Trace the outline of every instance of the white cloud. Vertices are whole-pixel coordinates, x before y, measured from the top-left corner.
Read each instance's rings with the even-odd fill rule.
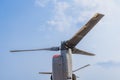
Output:
[[[35,0],[35,4],[41,7],[45,7],[50,0]]]
[[[100,1],[96,0],[73,0],[69,1],[53,0],[36,0],[36,3],[43,7],[44,6],[46,6],[50,4],[48,3],[52,3],[54,4],[54,8],[53,11],[54,15],[51,20],[48,20],[48,24],[51,25],[50,27],[54,28],[59,31],[61,32],[65,32],[70,30],[73,26],[79,26],[76,24],[79,24],[85,22],[87,20],[89,19],[87,18],[93,17],[91,16],[97,12],[100,12],[110,16],[111,14],[115,12],[116,9],[119,9],[117,5],[116,5],[114,0],[98,0]]]
[[[69,27],[70,26],[69,21],[71,20],[67,18],[70,18],[69,17],[65,15],[66,10],[69,8],[69,5],[66,2],[58,2],[55,4],[56,6],[55,6],[55,10],[54,10],[55,15],[54,18],[49,21],[48,21],[48,24],[50,24],[51,26],[54,26],[54,28],[56,28],[57,30],[59,30],[59,31],[64,31],[64,28],[66,24],[66,27]],[[68,20],[67,20],[68,19]],[[56,27],[55,27],[56,26]]]
[[[120,67],[120,62],[106,61],[108,62],[98,62],[96,65],[100,66],[104,68],[113,68]]]

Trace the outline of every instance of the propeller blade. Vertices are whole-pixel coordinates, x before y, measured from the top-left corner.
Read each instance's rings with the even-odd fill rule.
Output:
[[[76,49],[78,48],[73,48],[73,54],[80,54],[90,56],[94,56],[96,54],[90,53],[82,50]]]
[[[73,36],[70,40],[66,41],[66,43],[67,47],[72,48],[74,48],[79,42],[80,41],[81,41],[86,34],[95,26],[104,15],[99,13],[95,14],[87,23],[88,24],[86,24]]]
[[[9,52],[21,52],[34,51],[39,51],[43,50],[54,51],[59,51],[61,49],[58,47],[50,47],[52,48],[47,48],[39,49],[35,49],[23,50],[12,50]]]
[[[39,74],[52,74],[52,72],[39,72]]]
[[[77,69],[71,72],[75,72],[86,67],[90,66],[90,64],[88,64],[84,66]]]

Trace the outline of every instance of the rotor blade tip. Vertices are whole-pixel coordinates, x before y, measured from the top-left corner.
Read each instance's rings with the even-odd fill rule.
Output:
[[[86,65],[89,66],[90,66],[90,64]]]
[[[105,15],[101,13],[97,13],[94,15],[103,15],[103,16]]]
[[[11,52],[16,52],[14,51],[10,50],[12,51],[8,51]]]
[[[91,56],[95,56],[95,54],[91,54]]]

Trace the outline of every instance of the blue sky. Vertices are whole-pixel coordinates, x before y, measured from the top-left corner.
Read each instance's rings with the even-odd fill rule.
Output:
[[[39,75],[38,72],[41,71],[51,71],[52,69],[52,57],[54,54],[58,54],[61,52],[50,52],[46,51],[38,52],[30,52],[16,53],[14,54],[9,52],[9,50],[16,49],[28,49],[41,48],[55,46],[60,45],[61,40],[66,40],[72,37],[77,30],[79,29],[97,12],[105,14],[105,17],[92,29],[90,33],[86,35],[84,39],[77,45],[77,47],[83,50],[91,52],[96,54],[96,56],[95,57],[91,57],[80,55],[73,55],[73,69],[75,69],[81,66],[85,65],[89,63],[91,64],[91,66],[85,69],[78,72],[76,72],[76,75],[81,77],[77,79],[80,80],[116,80],[120,80],[120,75],[119,77],[120,71],[120,36],[119,38],[120,30],[120,26],[119,28],[120,22],[120,14],[120,4],[119,6],[120,2],[119,0],[99,0],[101,1],[95,0],[65,0],[67,1],[61,0],[19,0],[21,1],[15,0],[1,0],[0,3],[0,38],[1,36],[0,43],[0,80],[49,80],[50,75]]]

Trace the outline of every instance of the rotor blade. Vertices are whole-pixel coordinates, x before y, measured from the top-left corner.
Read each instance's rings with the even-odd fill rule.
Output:
[[[52,74],[52,72],[39,72],[39,74]]]
[[[104,15],[99,13],[95,14],[87,23],[88,24],[86,24],[73,36],[70,40],[66,41],[66,43],[67,47],[72,48],[74,48],[79,42],[80,41],[81,41],[86,34],[93,28]]]
[[[12,50],[9,52],[21,52],[32,51],[36,51],[45,50],[54,51],[58,51],[59,49],[59,47],[50,47],[52,48],[47,48],[39,49],[35,49],[23,50]]]
[[[96,54],[90,53],[82,50],[76,49],[78,48],[73,48],[73,54],[82,54],[83,55],[94,56]]]
[[[84,66],[77,69],[71,72],[75,72],[86,67],[90,66],[90,64],[88,64]]]

